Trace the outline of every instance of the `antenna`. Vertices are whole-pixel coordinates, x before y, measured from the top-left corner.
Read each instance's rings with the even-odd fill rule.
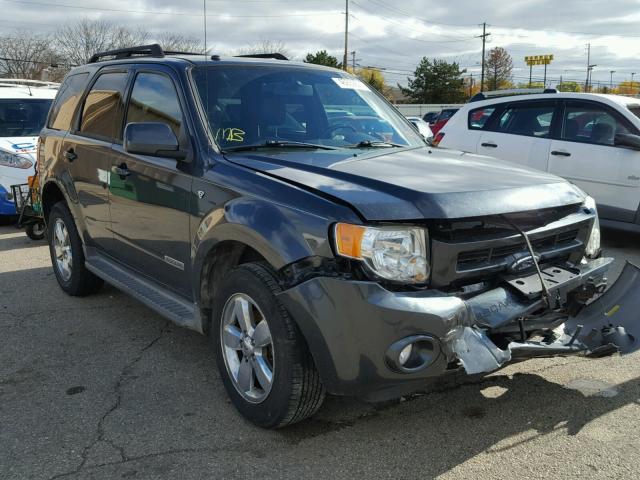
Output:
[[[203,0],[203,11],[204,33],[204,49],[203,53],[205,57],[205,61],[207,58],[207,9],[206,0]]]

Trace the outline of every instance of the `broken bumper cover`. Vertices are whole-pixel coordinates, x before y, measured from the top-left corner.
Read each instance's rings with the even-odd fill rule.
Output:
[[[324,277],[314,278],[282,292],[279,296],[302,330],[326,388],[332,394],[356,395],[377,399],[389,398],[419,388],[427,379],[443,374],[452,363],[460,361],[468,373],[479,373],[495,370],[516,358],[584,353],[605,353],[618,350],[624,353],[640,348],[636,340],[640,335],[640,323],[636,312],[640,312],[640,269],[629,264],[613,287],[572,319],[565,321],[561,336],[552,343],[514,342],[500,350],[486,334],[504,327],[544,307],[539,298],[532,298],[506,285],[465,300],[436,291],[392,292],[373,282],[354,281]],[[554,301],[563,302],[569,293],[590,281],[602,279],[612,259],[597,259],[582,265],[579,272],[548,288]],[[388,351],[406,338],[419,338],[425,354],[425,363],[419,369],[400,371],[389,363]]]

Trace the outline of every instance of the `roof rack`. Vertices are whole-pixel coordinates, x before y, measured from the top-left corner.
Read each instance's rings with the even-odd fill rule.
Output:
[[[533,94],[547,94],[558,93],[558,90],[554,88],[524,88],[522,89],[510,89],[490,91],[480,92],[473,96],[469,101],[469,103],[493,98],[497,98],[511,96]]]
[[[1,78],[0,79],[0,85],[4,86],[21,87],[19,86],[38,87],[57,88],[61,85],[59,83],[43,81],[28,79]]]
[[[243,58],[250,58],[269,59],[286,60],[284,61],[289,60],[287,57],[280,53],[264,53],[260,54],[254,54],[236,55],[236,57]]]
[[[95,63],[106,57],[115,57],[112,59],[121,59],[130,58],[134,56],[146,56],[158,58],[164,57],[165,53],[159,44],[152,44],[148,45],[138,46],[101,52],[96,53],[92,55],[88,63]]]

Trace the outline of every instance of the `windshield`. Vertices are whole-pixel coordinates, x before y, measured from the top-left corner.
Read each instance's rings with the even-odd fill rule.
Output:
[[[45,124],[47,115],[52,101],[51,99],[0,99],[0,137],[19,137],[38,136]]]
[[[224,150],[255,145],[283,145],[288,142],[322,145],[338,148],[370,145],[382,142],[404,146],[416,146],[425,144],[410,125],[385,101],[365,84],[353,76],[339,72],[287,66],[211,66],[194,69],[194,77],[202,103],[205,108],[211,130],[219,146]]]

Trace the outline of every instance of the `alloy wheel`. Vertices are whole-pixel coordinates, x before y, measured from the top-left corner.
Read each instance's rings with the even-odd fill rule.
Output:
[[[61,218],[57,218],[54,225],[53,234],[53,243],[55,255],[55,260],[57,269],[63,281],[66,282],[71,278],[72,272],[72,263],[73,259],[69,234],[66,226]]]

